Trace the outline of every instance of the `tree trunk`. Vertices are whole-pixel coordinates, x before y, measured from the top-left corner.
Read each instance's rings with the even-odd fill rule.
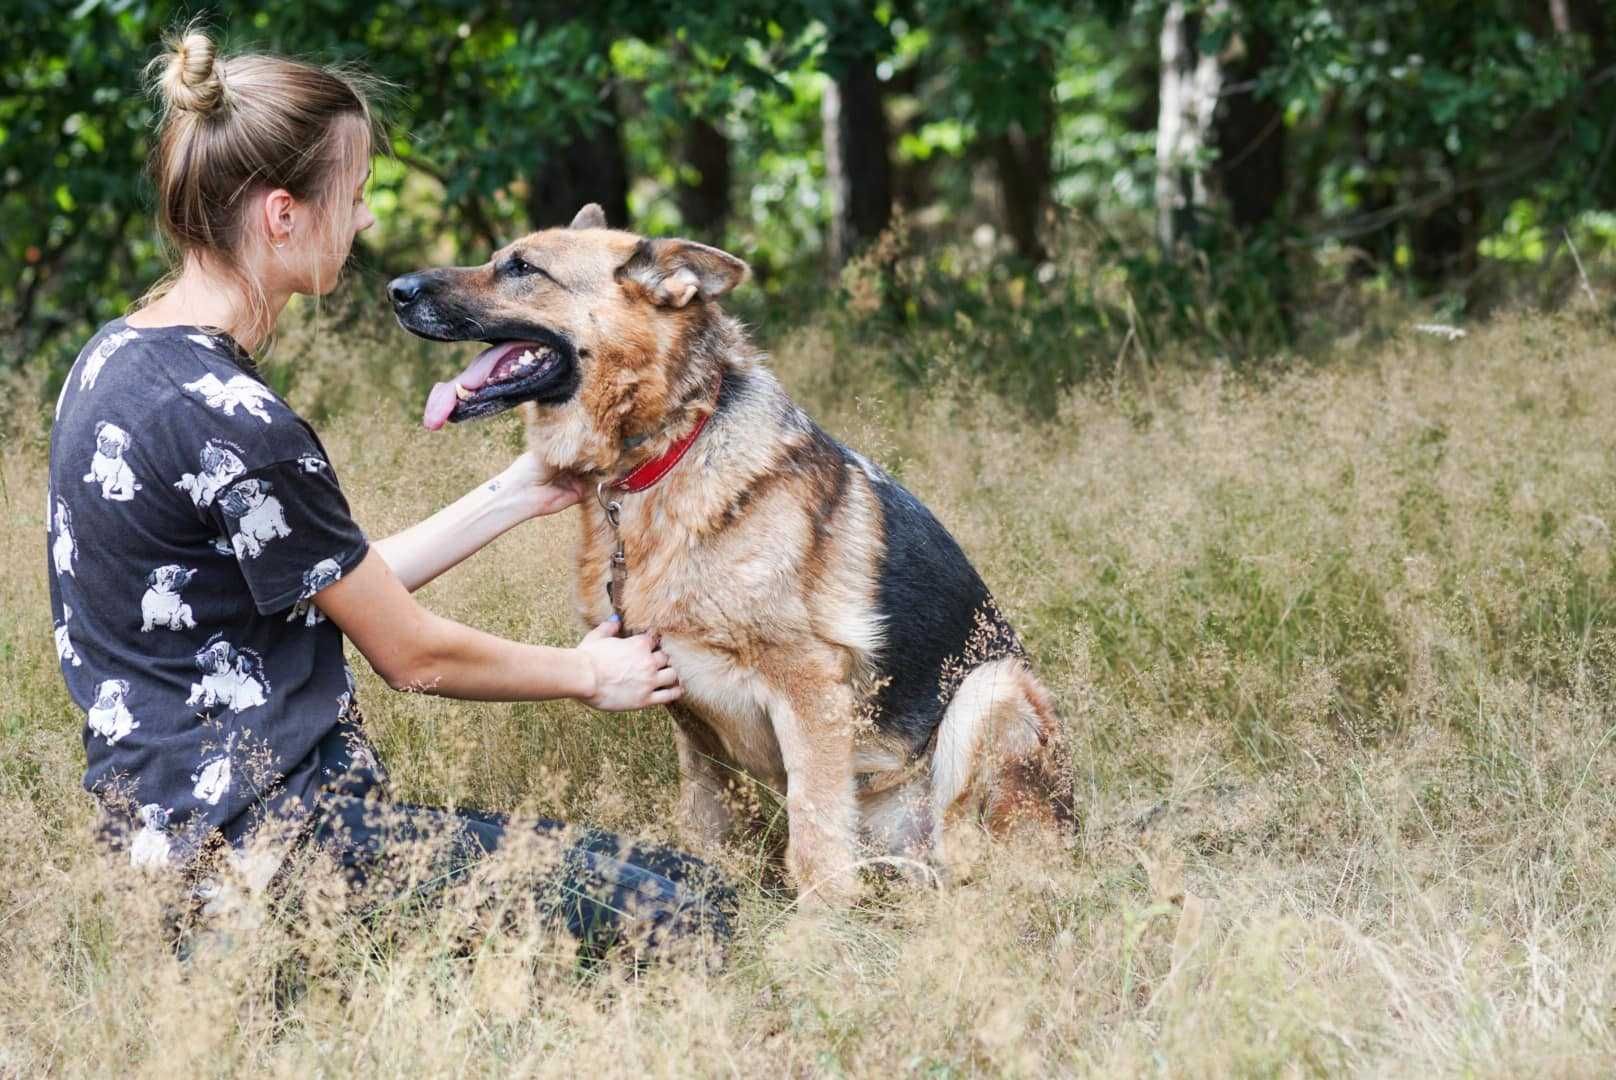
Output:
[[[1410,224],[1411,271],[1416,281],[1429,288],[1443,285],[1449,278],[1469,278],[1479,266],[1478,233],[1483,206],[1479,191],[1472,189],[1456,195],[1432,210],[1413,219]]]
[[[1242,32],[1238,55],[1225,65],[1228,84],[1242,88],[1237,92],[1225,94],[1217,104],[1214,127],[1218,157],[1213,169],[1218,194],[1226,203],[1232,223],[1243,233],[1274,219],[1286,191],[1286,131],[1282,106],[1270,97],[1258,97],[1251,87],[1272,59],[1273,37],[1254,27]]]
[[[827,180],[831,201],[831,222],[828,249],[832,267],[839,267],[859,248],[875,238],[890,223],[892,183],[888,151],[889,134],[883,89],[876,73],[876,58],[867,54],[848,57],[839,73],[825,87],[822,105],[823,138]]]
[[[893,162],[893,197],[895,205],[910,210],[926,207],[936,199],[936,172],[947,157],[942,154],[934,154],[927,158]],[[927,55],[923,54],[915,63],[896,73],[885,85],[886,93],[893,98],[911,97],[920,100],[933,91],[939,81]],[[906,120],[889,134],[893,144],[901,144],[905,136],[918,133],[929,117],[925,108],[912,110]]]
[[[1194,45],[1199,31],[1199,16],[1188,15],[1183,0],[1173,0],[1165,11],[1160,41],[1160,110],[1157,130],[1155,195],[1158,239],[1164,251],[1170,254],[1193,227],[1195,211],[1209,204],[1209,192],[1203,164],[1223,79],[1222,66],[1217,56],[1200,54]],[[1222,0],[1210,10],[1217,11]]]
[[[1031,261],[1041,262],[1048,258],[1040,234],[1051,178],[1049,133],[1047,129],[1027,132],[1017,123],[1004,132],[988,139],[1000,182],[1006,225],[1020,256]]]
[[[1549,4],[1552,24],[1556,33],[1563,34],[1569,34],[1572,29],[1572,24],[1569,6],[1567,0],[1549,0]]]
[[[1369,278],[1394,266],[1398,240],[1398,224],[1396,218],[1397,187],[1386,177],[1387,169],[1376,152],[1372,137],[1372,125],[1367,115],[1360,110],[1352,119],[1359,164],[1369,178],[1359,189],[1358,216],[1369,219],[1380,219],[1382,224],[1355,239],[1355,244],[1365,257],[1352,264],[1351,275],[1356,278]]]
[[[683,149],[684,162],[697,174],[694,180],[681,182],[677,192],[677,203],[686,228],[689,232],[720,240],[730,209],[731,165],[730,142],[722,132],[705,119],[697,119],[687,128]]]
[[[529,223],[535,229],[566,225],[583,205],[593,201],[601,204],[611,227],[625,227],[630,224],[627,197],[629,180],[627,162],[621,140],[615,99],[608,97],[604,102],[610,115],[586,132],[574,126],[568,138],[543,147],[537,172],[530,177],[525,203]]]

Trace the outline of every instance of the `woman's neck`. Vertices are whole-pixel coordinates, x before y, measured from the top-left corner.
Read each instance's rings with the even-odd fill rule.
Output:
[[[216,327],[227,332],[248,352],[253,352],[269,334],[290,296],[287,292],[264,292],[256,303],[246,289],[214,272],[193,259],[187,261],[182,272],[158,298],[130,315],[126,321],[137,328],[176,325],[192,325]]]

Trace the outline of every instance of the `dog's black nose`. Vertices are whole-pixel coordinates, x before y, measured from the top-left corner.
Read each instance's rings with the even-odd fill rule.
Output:
[[[423,290],[423,282],[419,274],[409,274],[396,278],[390,282],[388,288],[389,295],[395,307],[402,308],[409,306],[418,298]]]

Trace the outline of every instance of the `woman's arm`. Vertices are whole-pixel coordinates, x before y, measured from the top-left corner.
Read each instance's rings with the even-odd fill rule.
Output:
[[[536,516],[558,512],[578,502],[580,488],[563,480],[540,481],[537,462],[525,452],[502,473],[420,523],[371,544],[373,550],[380,554],[407,591],[415,591],[521,522]]]
[[[635,709],[676,700],[683,692],[654,633],[621,638],[615,621],[596,628],[572,650],[511,642],[430,613],[411,597],[385,560],[372,549],[353,571],[313,597],[315,604],[351,639],[374,669],[395,689],[412,690],[461,699],[507,701],[576,698],[603,710]]]

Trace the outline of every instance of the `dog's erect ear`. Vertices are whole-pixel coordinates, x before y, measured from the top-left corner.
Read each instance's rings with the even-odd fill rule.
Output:
[[[751,270],[744,261],[722,250],[684,239],[642,239],[628,261],[616,271],[617,280],[636,284],[652,302],[660,306],[685,307],[694,297],[708,302],[723,296],[746,280]]]
[[[570,224],[570,229],[608,228],[608,223],[603,209],[598,203],[589,203],[580,209]]]

